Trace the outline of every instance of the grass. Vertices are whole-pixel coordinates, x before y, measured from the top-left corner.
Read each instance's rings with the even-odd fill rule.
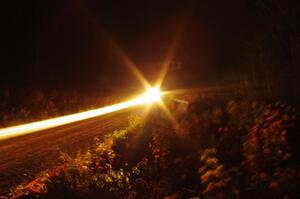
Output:
[[[174,128],[165,115],[155,107],[145,121],[140,116],[131,116],[127,128],[114,131],[108,134],[102,139],[95,138],[93,143],[85,153],[78,153],[76,157],[71,157],[63,152],[61,158],[63,163],[55,168],[50,168],[37,175],[34,180],[13,187],[3,198],[166,198],[170,199],[181,198],[299,198],[299,182],[300,178],[299,161],[297,154],[298,146],[294,144],[299,138],[299,130],[297,126],[297,113],[295,108],[281,102],[266,102],[202,98],[195,96],[182,97],[191,103],[186,107],[171,101],[166,103],[176,117],[180,128]]]

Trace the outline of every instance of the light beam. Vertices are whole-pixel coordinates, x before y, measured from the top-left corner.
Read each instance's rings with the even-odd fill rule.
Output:
[[[163,93],[161,92],[160,91],[158,87],[148,87],[147,90],[148,91],[144,94],[143,99],[144,97],[146,101],[151,102],[160,100],[160,98]]]
[[[114,112],[131,107],[147,103],[152,103],[159,100],[162,94],[158,88],[151,88],[150,86],[145,94],[131,100],[113,105],[108,106],[101,108],[83,112],[73,114],[65,116],[54,118],[36,122],[21,125],[0,129],[0,140],[2,140],[22,135],[28,134],[39,131],[75,122],[95,117]]]

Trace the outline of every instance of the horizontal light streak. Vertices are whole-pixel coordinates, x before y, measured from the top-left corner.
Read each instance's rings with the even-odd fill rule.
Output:
[[[2,140],[22,135],[29,134],[34,132],[43,130],[79,121],[95,117],[114,112],[134,106],[146,103],[151,103],[159,99],[161,93],[157,90],[153,91],[154,90],[148,90],[145,94],[134,99],[124,102],[113,105],[108,106],[101,108],[83,112],[73,114],[65,116],[50,119],[31,123],[16,126],[0,129],[0,140]],[[154,94],[155,96],[151,96]]]

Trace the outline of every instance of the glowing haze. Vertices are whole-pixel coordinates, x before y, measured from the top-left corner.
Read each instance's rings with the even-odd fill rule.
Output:
[[[148,87],[146,93],[134,99],[124,102],[113,105],[108,106],[101,108],[69,115],[50,119],[31,123],[0,129],[0,140],[2,140],[22,135],[29,134],[34,132],[51,128],[71,123],[91,118],[114,112],[134,106],[143,104],[148,103],[152,103],[156,101],[159,101],[162,94],[157,87]]]

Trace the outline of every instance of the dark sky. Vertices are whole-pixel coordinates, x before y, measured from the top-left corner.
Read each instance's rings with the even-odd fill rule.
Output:
[[[121,84],[124,79],[135,82],[134,78],[117,55],[115,50],[108,40],[110,38],[122,48],[138,66],[145,73],[157,71],[158,67],[153,66],[162,62],[181,21],[188,22],[173,62],[183,63],[183,71],[198,71],[200,79],[207,74],[213,74],[222,70],[222,62],[234,55],[235,49],[241,40],[251,35],[255,28],[255,20],[251,13],[241,0],[220,0],[176,1],[172,0],[156,1],[146,0],[142,1],[84,0],[44,0],[35,2],[21,1],[11,4],[2,12],[6,15],[2,24],[2,38],[3,42],[1,51],[1,86],[16,87],[30,86],[43,87],[65,87],[96,86],[105,85],[110,83]]]

